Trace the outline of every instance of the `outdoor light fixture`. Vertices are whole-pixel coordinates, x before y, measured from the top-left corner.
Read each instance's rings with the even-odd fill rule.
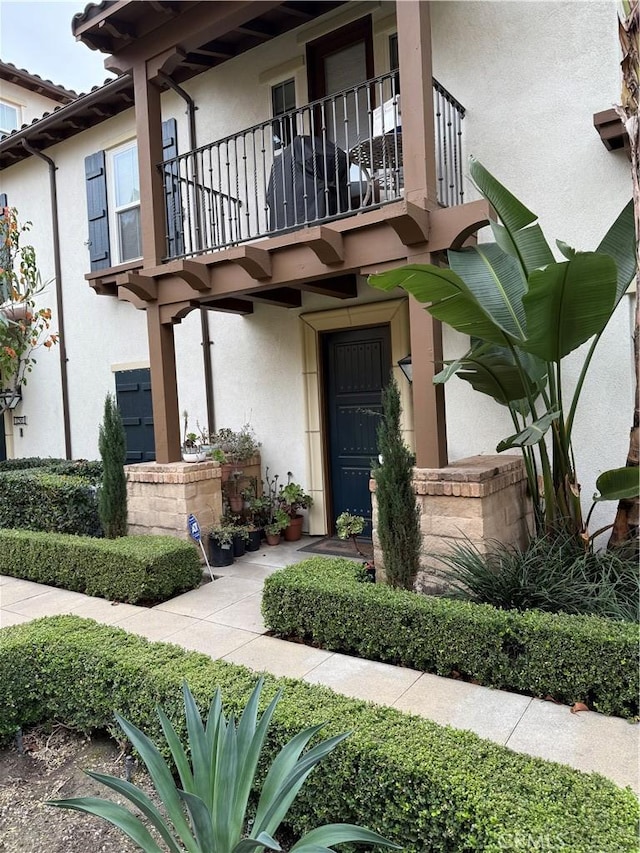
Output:
[[[8,390],[0,390],[0,405],[2,405],[3,409],[14,409],[22,399],[21,389]]]
[[[409,354],[398,361],[398,365],[402,371],[409,383],[412,383],[412,359],[411,354]]]

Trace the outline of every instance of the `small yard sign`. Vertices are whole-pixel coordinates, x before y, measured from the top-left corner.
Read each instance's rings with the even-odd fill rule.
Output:
[[[214,578],[201,537],[201,530],[196,517],[192,513],[188,517],[187,523],[189,535],[200,545],[212,582]]]

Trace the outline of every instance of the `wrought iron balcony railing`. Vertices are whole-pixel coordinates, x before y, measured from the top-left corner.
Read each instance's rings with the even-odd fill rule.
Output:
[[[167,258],[187,257],[346,216],[402,198],[403,191],[402,120],[397,71],[382,76],[168,160],[159,166],[164,176],[167,213]],[[434,113],[436,134],[438,201],[447,206],[463,203],[461,144],[463,107],[434,79]]]

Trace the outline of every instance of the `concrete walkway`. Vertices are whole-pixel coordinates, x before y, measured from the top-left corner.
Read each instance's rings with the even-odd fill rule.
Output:
[[[4,627],[44,616],[71,613],[125,629],[155,641],[166,641],[257,670],[328,686],[341,694],[394,707],[457,728],[471,730],[480,736],[520,752],[563,763],[583,771],[597,771],[622,786],[629,785],[640,794],[639,749],[640,726],[592,712],[571,713],[569,707],[432,675],[415,670],[351,657],[265,636],[266,629],[260,611],[262,585],[266,577],[283,566],[312,556],[298,550],[305,545],[305,540],[262,549],[237,560],[231,567],[214,570],[219,579],[150,609],[126,604],[113,604],[101,599],[0,575],[0,627]]]

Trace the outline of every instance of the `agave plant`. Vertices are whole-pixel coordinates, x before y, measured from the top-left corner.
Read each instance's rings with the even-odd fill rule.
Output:
[[[580,394],[596,346],[608,322],[636,272],[636,251],[632,202],[628,203],[594,252],[579,252],[560,241],[555,241],[565,260],[557,262],[534,215],[476,160],[470,159],[470,174],[480,192],[489,202],[502,222],[491,222],[495,242],[448,252],[449,269],[430,265],[410,265],[368,278],[372,286],[387,291],[399,286],[419,300],[433,316],[472,339],[467,355],[446,364],[433,382],[444,382],[456,375],[509,409],[515,432],[498,444],[497,452],[516,447],[523,453],[539,534],[563,528],[589,540],[583,519],[571,439]],[[637,468],[622,468],[603,473],[596,484],[595,501],[635,497],[639,488]],[[562,371],[564,357],[591,339],[572,398],[568,399]],[[550,453],[545,437],[550,432]]]
[[[205,725],[187,684],[182,685],[190,758],[171,722],[160,706],[156,709],[181,786],[177,785],[171,768],[156,745],[139,729],[116,713],[116,720],[146,766],[165,814],[160,811],[146,794],[131,782],[113,776],[87,771],[87,775],[128,799],[147,820],[147,824],[125,807],[111,801],[93,797],[49,801],[48,805],[75,810],[100,817],[117,827],[147,853],[256,853],[265,849],[279,851],[281,847],[274,837],[304,782],[316,765],[347,737],[348,732],[329,738],[304,751],[323,725],[317,725],[303,730],[284,746],[273,761],[262,785],[256,809],[250,820],[249,805],[257,768],[272,717],[281,695],[280,689],[259,719],[258,708],[263,682],[260,678],[239,720],[224,715],[219,689],[214,695]],[[402,849],[375,832],[352,824],[330,824],[310,831],[291,848],[291,853],[328,853],[335,843],[356,842]],[[148,825],[155,829],[158,840],[149,832]]]

